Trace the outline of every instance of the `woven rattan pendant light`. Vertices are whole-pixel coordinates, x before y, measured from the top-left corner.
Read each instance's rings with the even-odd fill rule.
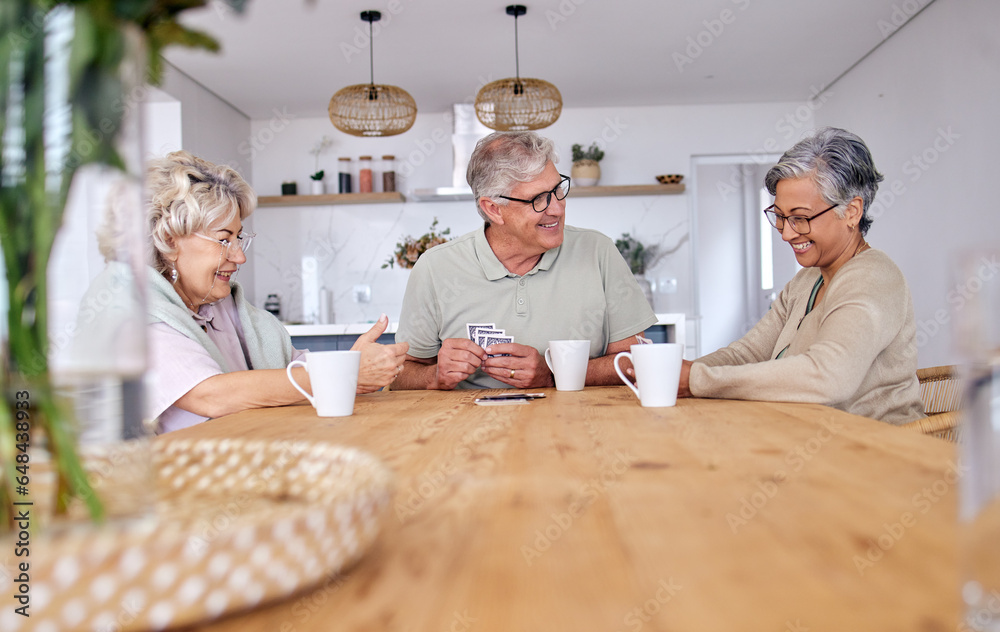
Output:
[[[526,13],[526,7],[522,5],[510,5],[505,8],[508,15],[514,16],[515,26],[515,51],[516,77],[503,79],[489,83],[482,88],[477,95],[475,103],[476,116],[486,126],[497,131],[510,131],[533,130],[547,127],[556,121],[561,113],[562,99],[559,91],[552,83],[539,79],[519,77],[519,66],[517,32],[517,18]]]
[[[374,84],[372,23],[381,19],[380,11],[364,11],[360,14],[362,20],[369,23],[370,35],[369,39],[371,79],[370,84],[359,84],[346,87],[335,93],[330,101],[328,110],[331,121],[336,128],[350,135],[366,137],[380,137],[400,134],[410,129],[414,123],[417,111],[416,104],[411,95],[401,88],[390,85],[378,85]]]

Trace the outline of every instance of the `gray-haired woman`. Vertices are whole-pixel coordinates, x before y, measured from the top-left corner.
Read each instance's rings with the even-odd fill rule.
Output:
[[[291,404],[303,398],[290,384],[283,368],[302,353],[293,348],[287,331],[272,315],[251,305],[234,279],[254,235],[245,231],[242,223],[256,207],[256,194],[234,169],[215,165],[181,150],[151,164],[148,170],[149,205],[147,218],[153,250],[149,302],[149,332],[151,371],[151,415],[159,417],[158,428],[161,432],[182,428],[212,418],[250,408]],[[372,329],[360,338],[353,348],[362,351],[358,393],[370,392],[390,383],[400,371],[407,348],[406,344],[380,345],[375,342],[389,323],[384,315]],[[308,385],[309,378],[303,369],[295,369],[299,382]]]
[[[776,201],[763,212],[792,249],[802,269],[784,288],[767,313],[746,336],[726,347],[683,366],[679,395],[703,397],[818,403],[894,424],[904,423],[924,416],[918,393],[916,331],[911,295],[903,274],[885,253],[871,248],[864,238],[872,221],[867,212],[883,177],[875,168],[868,148],[858,136],[839,128],[825,128],[789,149],[765,176],[765,185]]]

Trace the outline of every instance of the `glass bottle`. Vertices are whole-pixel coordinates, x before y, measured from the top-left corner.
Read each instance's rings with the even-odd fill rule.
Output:
[[[350,157],[340,157],[338,160],[338,189],[339,193],[352,193],[352,179],[351,175],[352,167]]]
[[[394,165],[395,159],[393,155],[382,155],[382,172],[383,192],[396,192],[396,177]]]
[[[369,193],[373,192],[373,183],[372,160],[372,156],[359,156],[359,193]]]

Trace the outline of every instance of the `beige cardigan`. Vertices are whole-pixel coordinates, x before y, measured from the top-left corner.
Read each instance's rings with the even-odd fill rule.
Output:
[[[694,361],[690,375],[690,391],[697,397],[817,403],[898,425],[924,416],[919,398],[915,320],[910,292],[901,271],[884,252],[874,249],[860,253],[843,265],[830,283],[821,302],[803,319],[811,291],[820,274],[819,268],[804,268],[787,284],[764,317],[744,337],[724,348]],[[774,359],[786,345],[790,346],[782,359]]]

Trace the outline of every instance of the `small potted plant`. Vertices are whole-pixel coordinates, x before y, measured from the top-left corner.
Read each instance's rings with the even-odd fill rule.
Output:
[[[402,268],[409,269],[413,267],[420,256],[430,248],[449,241],[445,236],[450,235],[450,228],[445,229],[439,233],[435,231],[438,221],[436,217],[431,224],[429,232],[416,239],[410,236],[405,237],[402,241],[397,243],[394,252],[380,268],[393,267],[396,263]]]
[[[645,271],[655,265],[669,252],[662,252],[658,245],[645,246],[635,238],[628,233],[624,233],[621,238],[615,240],[615,245],[628,265],[636,280],[650,304],[653,305],[652,286],[645,276]]]
[[[314,155],[316,171],[310,175],[311,183],[310,193],[313,195],[321,195],[325,193],[325,188],[323,179],[325,174],[324,170],[319,169],[319,156],[327,150],[332,143],[331,139],[324,135],[309,152]]]
[[[586,150],[579,144],[573,144],[572,149],[573,162],[571,172],[571,177],[575,186],[595,186],[600,179],[600,169],[599,162],[604,156],[604,151],[599,148],[598,144],[594,142]]]
[[[325,193],[325,188],[323,180],[325,174],[324,170],[320,170],[310,175],[311,182],[310,185],[310,191],[312,195],[321,195]]]

